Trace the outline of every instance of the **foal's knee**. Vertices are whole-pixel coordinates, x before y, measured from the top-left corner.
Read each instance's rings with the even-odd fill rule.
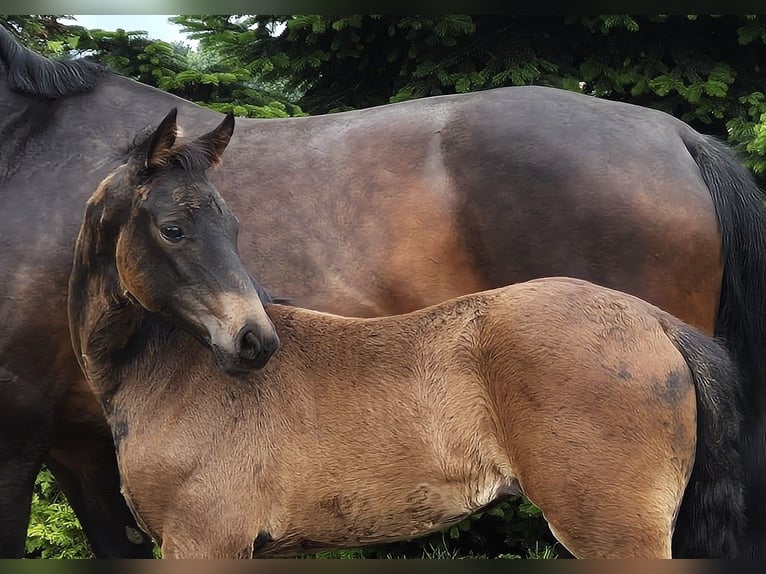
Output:
[[[175,559],[251,559],[253,555],[253,547],[252,542],[240,538],[236,539],[216,539],[215,532],[209,532],[209,537],[202,539],[196,536],[184,536],[179,533],[166,535],[161,546],[162,558]]]

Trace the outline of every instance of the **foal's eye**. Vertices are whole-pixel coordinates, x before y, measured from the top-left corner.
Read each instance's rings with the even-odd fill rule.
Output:
[[[184,236],[183,231],[180,227],[173,225],[163,226],[160,230],[163,237],[169,241],[174,242],[180,241]]]

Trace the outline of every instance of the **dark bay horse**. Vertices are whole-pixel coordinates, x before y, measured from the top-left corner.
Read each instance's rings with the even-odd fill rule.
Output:
[[[164,558],[244,558],[287,555],[406,539],[446,527],[508,495],[524,493],[541,508],[555,536],[574,556],[585,558],[670,558],[675,519],[695,520],[690,551],[716,558],[736,558],[744,527],[744,487],[739,445],[742,398],[737,392],[737,373],[725,350],[711,339],[643,300],[577,279],[547,278],[472,294],[403,315],[381,318],[351,318],[281,305],[264,306],[237,252],[237,219],[205,175],[218,160],[233,132],[233,115],[200,139],[178,142],[174,110],[90,196],[75,247],[67,301],[74,350],[113,431],[124,494],[143,529],[161,546]],[[243,361],[239,340],[243,330],[262,342],[256,346],[266,357]]]
[[[245,264],[270,289],[303,307],[353,316],[373,316],[407,312],[468,293],[545,276],[575,276],[638,296],[726,342],[740,368],[749,411],[743,431],[748,489],[750,555],[764,557],[766,533],[766,355],[763,294],[766,290],[766,220],[760,191],[727,148],[670,116],[647,109],[548,88],[516,87],[456,96],[446,96],[333,115],[280,120],[242,120],[226,155],[226,168],[210,173],[241,220],[240,249]],[[151,546],[142,539],[120,493],[111,434],[71,351],[64,307],[72,252],[83,205],[96,185],[127,158],[123,143],[147,125],[156,125],[168,108],[177,105],[188,125],[214,127],[221,115],[82,61],[53,63],[20,47],[6,30],[0,29],[0,518],[0,556],[22,555],[34,476],[46,460],[74,508],[97,556],[150,556]]]

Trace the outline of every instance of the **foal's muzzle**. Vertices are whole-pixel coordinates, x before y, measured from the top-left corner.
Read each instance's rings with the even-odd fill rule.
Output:
[[[236,340],[236,351],[238,355],[238,363],[237,367],[245,371],[255,369],[259,369],[265,366],[269,360],[278,349],[280,344],[279,338],[273,328],[266,333],[263,333],[263,329],[246,325],[238,334]]]
[[[266,327],[253,323],[248,323],[236,334],[233,352],[213,344],[213,349],[216,361],[221,370],[231,375],[243,374],[264,367],[279,348],[280,342],[277,334],[272,325]]]

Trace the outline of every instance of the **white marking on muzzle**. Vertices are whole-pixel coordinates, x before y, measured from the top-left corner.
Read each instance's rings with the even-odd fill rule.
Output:
[[[237,294],[224,293],[218,297],[216,306],[219,315],[205,314],[202,324],[207,329],[211,344],[232,355],[237,353],[236,342],[237,336],[245,325],[249,323],[253,327],[257,328],[260,333],[268,332],[273,326],[258,296],[247,297]]]

